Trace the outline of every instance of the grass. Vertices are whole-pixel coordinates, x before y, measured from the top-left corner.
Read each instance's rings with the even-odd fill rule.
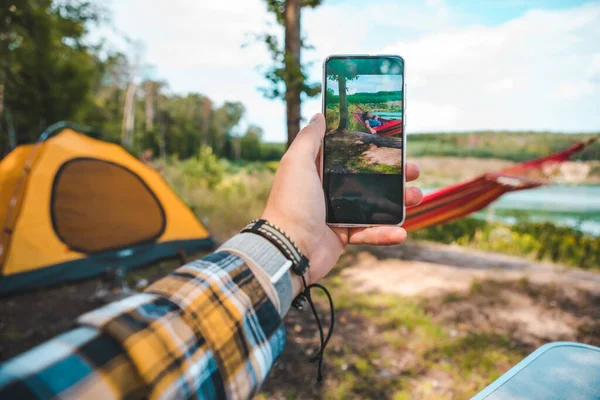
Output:
[[[406,399],[421,398],[436,399],[467,398],[478,392],[525,356],[529,349],[525,350],[510,336],[489,330],[462,329],[457,335],[454,324],[439,320],[431,311],[423,299],[376,293],[365,294],[356,292],[339,274],[327,278],[324,282],[331,291],[336,305],[337,320],[336,333],[326,356],[327,380],[320,393],[327,399],[366,398],[383,398]],[[194,211],[204,219],[215,236],[222,240],[233,234],[251,218],[261,214],[268,195],[276,164],[223,163],[210,154],[201,153],[194,159],[185,161],[163,160],[160,164],[165,179]],[[545,225],[515,227],[516,239],[506,229],[484,235],[485,229],[478,220],[466,219],[461,222],[426,231],[424,239],[451,242],[477,247],[493,245],[493,249],[536,256],[530,237],[547,240],[543,233],[553,232],[562,237],[571,231],[554,230]],[[442,307],[449,307],[471,301],[475,298],[495,295],[499,287],[475,280],[466,294],[448,293],[441,298]],[[525,280],[518,281],[519,291],[533,298],[549,295]],[[302,393],[300,388],[281,384],[277,387],[284,398],[296,398]],[[594,336],[597,326],[589,324],[578,328],[582,335]],[[340,261],[341,266],[353,264],[352,257],[346,257]],[[317,301],[322,307],[325,302],[324,298],[316,295]],[[262,393],[257,398],[270,398],[268,393]],[[151,273],[161,273],[160,267]]]
[[[363,338],[351,340],[345,339],[341,350],[328,352],[327,359],[334,367],[331,372],[335,374],[331,379],[336,383],[327,387],[323,398],[340,399],[362,397],[392,398],[397,399],[428,398],[467,398],[481,390],[527,354],[512,342],[509,337],[491,332],[469,332],[459,335],[452,334],[452,327],[436,321],[419,299],[378,293],[365,294],[356,292],[338,275],[326,279],[325,283],[331,291],[336,304],[336,311],[342,315],[350,314],[354,320],[361,321],[365,328],[374,327],[375,334],[366,334]],[[479,295],[488,287],[475,282],[471,294],[451,297],[451,301],[462,301],[473,295]],[[399,359],[411,360],[400,370],[392,366]],[[444,394],[440,395],[439,385],[445,385]],[[395,370],[389,377],[383,373],[389,370]],[[360,348],[353,346],[353,342],[361,342]],[[345,335],[341,327],[336,334]],[[318,302],[324,302],[324,298],[317,297]],[[349,259],[341,261],[342,267]]]
[[[183,161],[173,160],[163,160],[158,164],[163,176],[169,185],[207,226],[217,240],[222,241],[233,235],[252,218],[258,217],[263,213],[278,162],[236,164],[218,159],[210,152],[204,152],[197,157]]]
[[[346,163],[346,168],[351,170],[355,172],[364,173],[373,173],[390,174],[394,174],[398,173],[399,167],[393,165],[381,164],[369,164],[366,160],[364,156],[360,155],[350,160]]]

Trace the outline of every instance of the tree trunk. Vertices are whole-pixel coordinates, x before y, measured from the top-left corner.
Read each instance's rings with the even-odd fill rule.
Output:
[[[10,152],[11,150],[15,148],[17,144],[16,135],[12,121],[11,114],[10,116],[8,110],[5,110],[4,103],[4,92],[5,84],[4,86],[4,79],[0,84],[0,134],[4,134],[3,133],[6,127],[8,139],[8,148],[5,152],[1,147],[0,150],[0,158],[6,153]],[[2,145],[1,141],[0,145]]]
[[[164,112],[159,112],[160,117],[159,118],[159,125],[158,129],[159,133],[158,140],[159,150],[159,154],[161,158],[165,159],[167,155],[166,148],[166,124]]]
[[[201,146],[205,148],[208,144],[208,137],[210,125],[210,117],[212,109],[212,105],[210,99],[205,96],[203,104],[202,124],[201,135]]]
[[[122,130],[121,137],[122,145],[128,148],[131,147],[132,141],[132,134],[134,126],[135,97],[136,85],[132,80],[128,86],[126,94],[123,116]]]
[[[167,112],[165,109],[165,103],[164,96],[157,94],[157,114],[158,136],[158,140],[159,154],[161,158],[166,159],[167,155],[166,145],[167,146],[166,140],[167,122]]]
[[[346,80],[342,73],[338,75],[339,99],[339,123],[338,130],[348,130],[348,110],[347,95]]]
[[[302,79],[300,79],[301,69],[301,39],[300,35],[301,23],[301,12],[302,0],[285,0],[284,20],[285,36],[285,46],[284,61],[286,73],[286,103],[288,146],[289,147],[300,129],[301,111],[301,103]]]
[[[5,118],[7,126],[9,141],[9,148],[10,150],[14,149],[17,145],[17,138],[16,131],[14,127],[14,123],[10,109],[6,109],[5,112]]]
[[[8,137],[8,125],[5,121],[4,109],[5,105],[5,89],[7,78],[7,73],[9,66],[9,59],[10,23],[11,19],[6,17],[5,12],[2,12],[0,22],[0,137],[5,137],[5,131]],[[0,159],[13,148],[12,143],[6,143],[4,140],[0,139]],[[5,144],[8,148],[4,149]]]
[[[153,126],[155,115],[154,105],[155,99],[155,84],[152,82],[146,82],[145,87],[145,112],[146,122],[145,120],[146,127],[146,131],[149,132],[153,131]]]

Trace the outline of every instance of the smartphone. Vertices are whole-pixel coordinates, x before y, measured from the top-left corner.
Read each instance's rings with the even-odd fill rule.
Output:
[[[501,400],[536,399],[561,400],[565,399],[594,400],[600,399],[600,348],[579,343],[569,342],[553,342],[539,348],[491,384],[481,392],[474,396],[471,400]]]
[[[326,221],[329,225],[352,227],[383,225],[401,225],[405,219],[404,189],[405,185],[405,111],[406,107],[404,58],[396,55],[334,55],[327,58],[323,63],[322,106],[326,121],[326,131],[322,148],[322,180],[326,201]]]

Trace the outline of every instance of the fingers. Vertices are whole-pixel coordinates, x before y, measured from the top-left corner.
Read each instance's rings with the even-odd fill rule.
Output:
[[[349,229],[348,236],[348,244],[389,245],[401,244],[406,238],[407,234],[403,228],[394,226],[382,226],[378,227],[358,228]],[[419,188],[413,187],[408,187],[405,192],[405,196],[406,206],[414,206],[419,205],[423,197],[423,193]]]
[[[405,196],[406,206],[414,206],[419,205],[423,198],[423,195],[422,190],[416,187],[408,187],[405,191]]]
[[[406,165],[406,178],[407,182],[413,181],[417,179],[420,175],[420,171],[416,163],[411,162],[407,162]]]
[[[319,113],[313,116],[309,122],[310,123],[300,131],[288,151],[295,155],[305,156],[314,161],[316,158],[321,147],[322,140],[325,133],[325,117]]]
[[[382,245],[394,245],[402,243],[406,239],[407,233],[403,228],[394,226],[382,226],[378,227],[358,228],[353,228],[349,230],[349,244]]]

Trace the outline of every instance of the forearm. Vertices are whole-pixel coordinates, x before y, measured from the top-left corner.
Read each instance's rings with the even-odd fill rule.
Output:
[[[151,286],[146,293],[133,296],[84,315],[77,321],[84,327],[68,333],[70,338],[78,337],[79,342],[65,344],[65,339],[61,336],[9,362],[0,368],[0,398],[16,396],[20,393],[34,393],[34,397],[46,397],[50,394],[74,398],[104,396],[108,393],[118,396],[142,397],[158,395],[188,397],[199,394],[203,397],[250,397],[255,394],[283,349],[285,337],[280,318],[289,308],[293,289],[287,272],[285,284],[273,285],[263,265],[274,266],[272,258],[278,259],[278,255],[259,241],[244,236],[232,238],[221,251],[180,268]],[[63,387],[44,381],[43,376],[62,376]],[[84,329],[89,337],[81,337],[80,331]],[[261,253],[253,253],[252,248],[261,248]],[[45,363],[38,362],[44,357]]]

